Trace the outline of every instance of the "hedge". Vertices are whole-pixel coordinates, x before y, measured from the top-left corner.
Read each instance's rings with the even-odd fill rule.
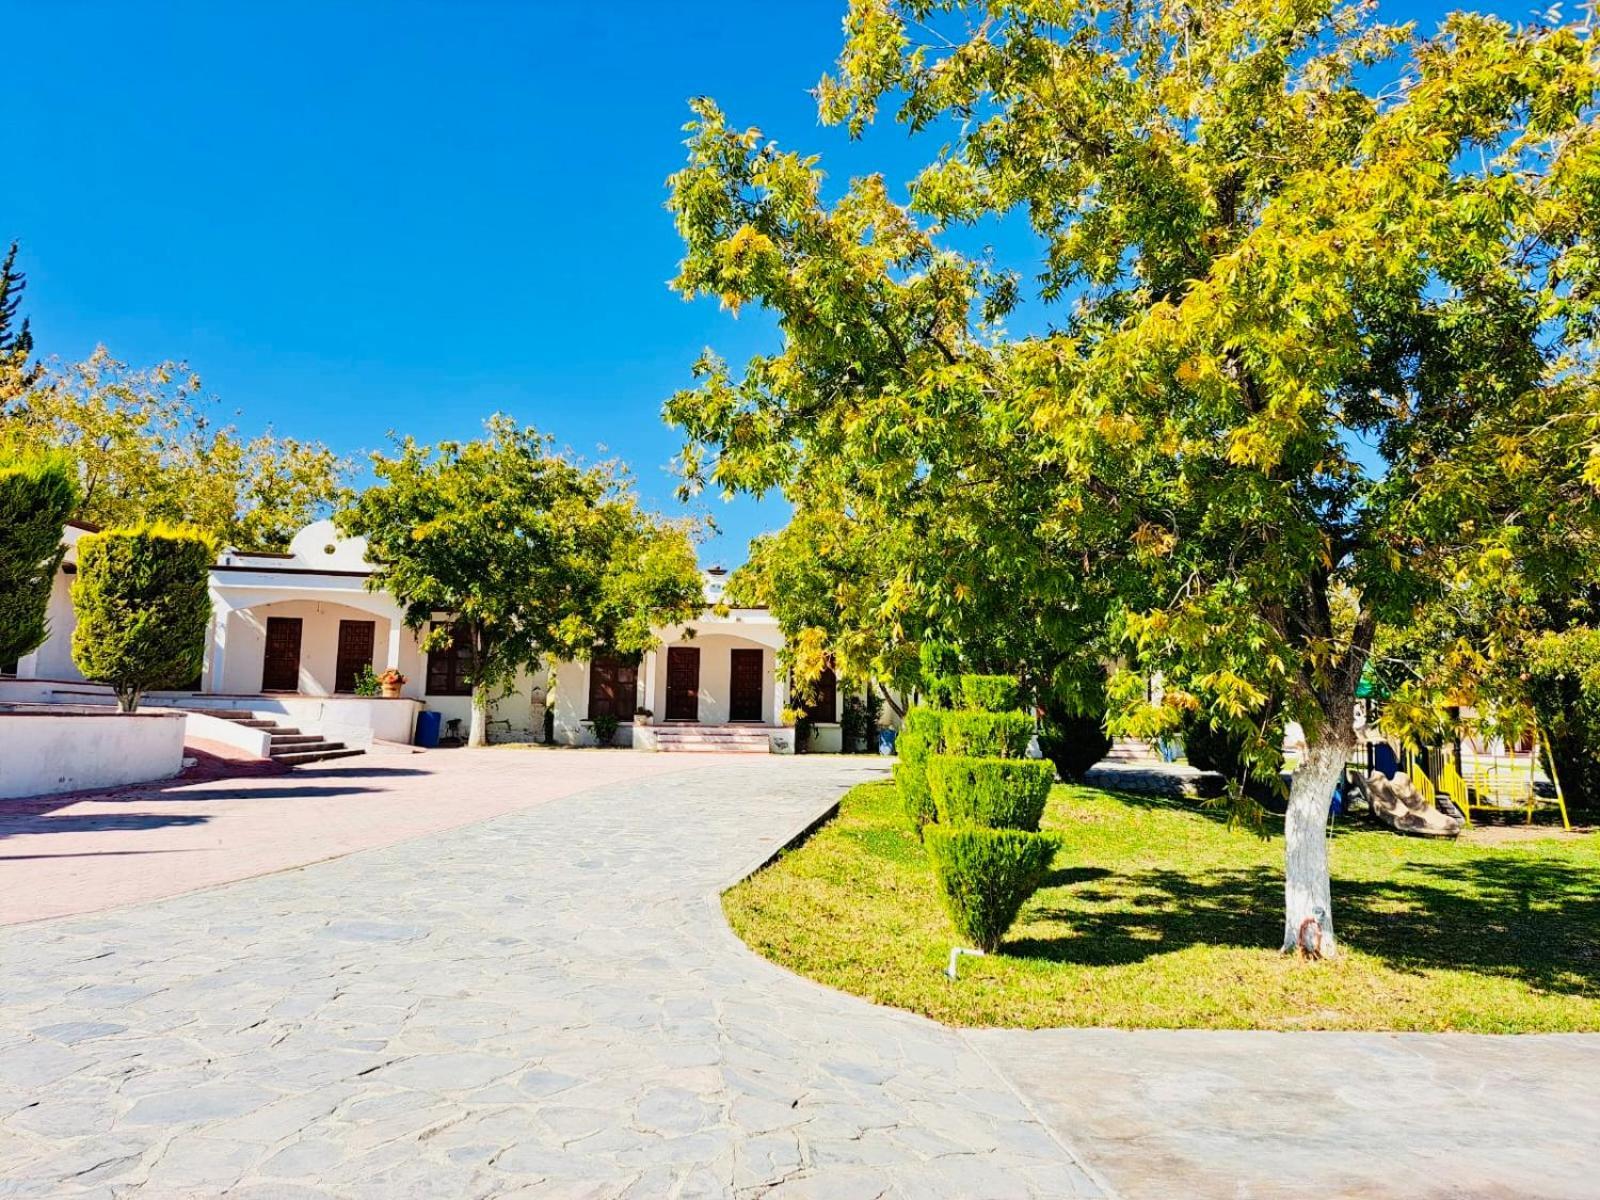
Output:
[[[942,751],[951,755],[990,758],[1023,758],[1034,731],[1034,721],[1030,715],[1020,712],[953,712],[944,715],[942,723]]]
[[[923,826],[934,819],[934,808],[926,772],[928,757],[942,751],[944,722],[951,714],[943,711],[918,707],[906,714],[896,745],[899,760],[893,772],[903,809],[911,828],[920,837]]]
[[[86,679],[111,685],[124,712],[136,711],[141,695],[150,688],[183,687],[200,674],[211,611],[208,583],[215,552],[208,537],[191,529],[154,526],[107,531],[82,538],[78,543],[78,574],[71,593],[78,620],[71,638],[72,658]]]
[[[967,674],[959,678],[961,709],[993,713],[1014,712],[1020,707],[1020,689],[1017,679],[1008,676]]]
[[[1054,834],[975,828],[949,828],[935,823],[925,830],[925,845],[948,913],[958,933],[986,954],[995,951],[1025,902],[1041,884],[1061,843]]]
[[[1049,762],[1021,759],[980,758],[937,755],[927,760],[927,780],[938,822],[944,825],[1037,831],[1054,780],[1054,769]]]
[[[1039,730],[1040,752],[1052,762],[1063,780],[1076,782],[1082,779],[1085,773],[1106,756],[1112,745],[1112,739],[1106,734],[1102,718],[1098,716],[1087,716],[1063,713],[1058,715],[1047,715]]]
[[[0,461],[0,591],[0,664],[10,664],[36,650],[48,637],[47,611],[53,583],[63,555],[62,528],[75,509],[77,494],[74,470],[68,459],[53,455],[29,455],[14,461]]]

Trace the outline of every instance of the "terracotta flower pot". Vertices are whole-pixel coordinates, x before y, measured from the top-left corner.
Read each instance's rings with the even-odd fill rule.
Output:
[[[397,682],[383,681],[381,684],[382,694],[383,698],[400,698],[402,694],[402,684]]]

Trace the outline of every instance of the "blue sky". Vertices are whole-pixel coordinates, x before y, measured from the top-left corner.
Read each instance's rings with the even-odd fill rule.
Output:
[[[835,179],[882,169],[894,183],[908,179],[926,152],[889,123],[853,146],[840,130],[820,128],[808,90],[837,53],[844,0],[725,0],[720,5],[620,0],[611,4],[477,3],[93,4],[56,0],[8,7],[8,183],[0,237],[21,239],[29,286],[25,303],[41,354],[81,359],[99,342],[134,365],[184,357],[250,433],[266,424],[354,455],[381,446],[391,428],[428,440],[473,436],[496,410],[542,427],[581,455],[625,458],[652,506],[678,513],[668,464],[679,443],[658,412],[706,344],[734,362],[775,344],[771,324],[750,315],[735,321],[712,301],[688,305],[667,289],[681,248],[663,206],[665,177],[680,165],[687,97],[709,93],[741,124],[755,124],[785,144],[819,154]],[[784,522],[780,502],[702,503],[723,531],[701,557],[736,564],[750,535]],[[1436,23],[1445,5],[1387,5],[1385,17]]]

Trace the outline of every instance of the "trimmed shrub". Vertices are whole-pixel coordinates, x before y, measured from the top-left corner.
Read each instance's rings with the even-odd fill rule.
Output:
[[[959,680],[961,707],[967,710],[995,713],[1018,711],[1020,705],[1020,689],[1017,679],[1007,676],[967,674],[961,676]]]
[[[947,911],[958,933],[986,954],[995,951],[1023,905],[1042,882],[1061,843],[1055,835],[1006,829],[950,828],[936,824],[925,829],[925,844]]]
[[[1102,719],[1097,717],[1064,714],[1056,716],[1047,716],[1040,726],[1039,739],[1041,753],[1050,761],[1063,780],[1076,782],[1081,780],[1088,770],[1105,757],[1112,745],[1112,739],[1106,734]]]
[[[951,755],[988,758],[1022,758],[1034,731],[1034,720],[1029,714],[1018,712],[953,712],[945,715],[942,725],[943,738],[942,751]]]
[[[928,759],[927,780],[939,824],[951,826],[970,826],[1037,831],[1055,775],[1051,763],[1024,759],[978,758],[940,755]]]
[[[602,714],[593,718],[593,731],[599,746],[606,747],[612,745],[619,727],[619,721],[616,716],[609,714]]]
[[[927,761],[931,755],[941,752],[943,745],[943,728],[948,712],[916,707],[906,714],[896,745],[899,760],[894,769],[894,777],[908,821],[920,838],[923,825],[934,819],[934,807],[927,779]]]
[[[134,712],[145,690],[183,686],[201,673],[211,609],[207,577],[216,553],[208,537],[192,529],[154,526],[103,532],[83,538],[78,543],[78,575],[71,593],[78,620],[71,639],[73,660],[87,679],[111,685],[124,712]]]
[[[72,465],[59,455],[28,456],[13,462],[0,461],[0,589],[0,664],[10,664],[40,647],[48,636],[47,610],[54,579],[63,555],[62,529],[76,506],[77,490]]]

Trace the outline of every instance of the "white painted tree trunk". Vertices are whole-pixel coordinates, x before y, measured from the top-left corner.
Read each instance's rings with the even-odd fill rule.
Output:
[[[1328,857],[1327,822],[1334,789],[1339,780],[1349,747],[1336,740],[1318,739],[1309,744],[1303,761],[1293,777],[1285,823],[1285,924],[1282,950],[1289,952],[1300,946],[1329,958],[1336,956]]]
[[[488,687],[479,683],[473,687],[471,718],[468,741],[468,747],[482,747],[487,745],[487,711],[489,703]]]

